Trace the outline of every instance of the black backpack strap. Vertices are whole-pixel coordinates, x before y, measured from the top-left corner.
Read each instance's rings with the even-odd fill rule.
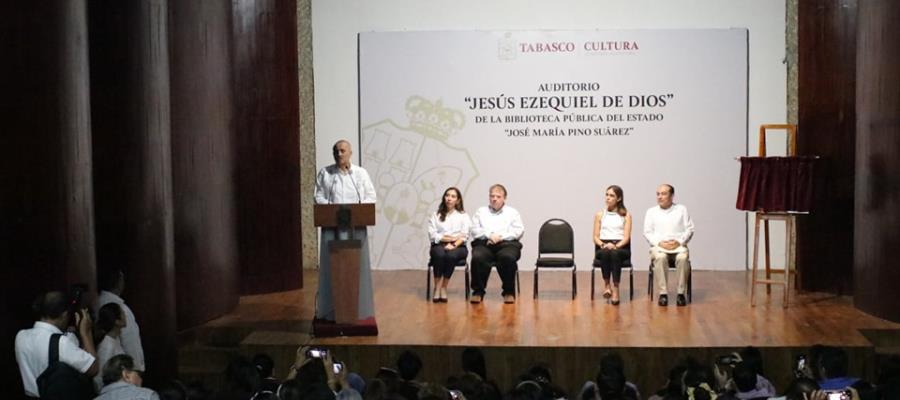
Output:
[[[49,344],[49,362],[48,367],[56,364],[59,360],[59,341],[62,334],[52,334]]]

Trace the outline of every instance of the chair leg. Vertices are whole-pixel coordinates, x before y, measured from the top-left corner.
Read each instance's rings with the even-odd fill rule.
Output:
[[[538,269],[539,269],[536,265],[534,270],[533,289],[533,298],[537,300],[538,294]]]
[[[425,292],[426,301],[430,301],[431,299],[431,266],[429,265],[426,270],[426,294]]]
[[[516,270],[516,285],[517,297],[520,297],[521,293],[521,287],[518,270]]]
[[[595,269],[597,268],[592,267],[591,272],[591,300],[593,301],[595,297]]]
[[[573,301],[576,297],[577,293],[577,282],[576,271],[576,267],[573,266],[572,275],[572,299]]]
[[[648,276],[648,292],[649,298],[652,303],[653,300],[653,279],[654,275],[653,270],[653,265],[651,264]]]
[[[471,293],[470,284],[470,272],[468,262],[464,271],[465,275],[465,299],[468,301],[470,298],[470,291]]]
[[[634,267],[630,268],[629,279],[629,300],[633,302],[634,290],[634,283],[633,268]]]
[[[689,263],[689,275],[687,285],[687,299],[688,303],[692,303],[692,282],[693,272]]]

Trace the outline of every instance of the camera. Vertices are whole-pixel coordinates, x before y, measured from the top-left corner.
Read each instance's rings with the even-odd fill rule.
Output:
[[[308,348],[306,355],[311,358],[322,358],[326,357],[327,353],[327,349],[317,348],[310,348],[309,350]]]
[[[797,379],[805,376],[805,372],[807,364],[807,359],[805,355],[801,354],[801,355],[797,356],[795,364],[794,375]]]
[[[848,389],[843,389],[841,390],[833,390],[835,391],[829,390],[825,391],[826,397],[829,400],[852,400],[852,392]]]
[[[341,362],[334,362],[333,365],[333,371],[335,374],[339,374],[344,368],[344,364]]]
[[[70,288],[68,293],[69,326],[76,326],[76,314],[85,308],[84,301],[84,293],[88,291],[88,284],[78,283],[80,284],[73,284]]]
[[[730,355],[723,355],[718,357],[716,363],[720,365],[724,365],[733,366],[740,362],[740,358],[732,354],[728,354]]]

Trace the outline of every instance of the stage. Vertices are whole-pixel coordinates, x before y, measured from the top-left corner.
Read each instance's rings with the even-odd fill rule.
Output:
[[[475,306],[464,300],[462,269],[455,273],[448,292],[449,303],[437,304],[425,301],[425,270],[374,271],[375,299],[379,336],[366,337],[315,338],[310,335],[316,287],[316,271],[306,271],[304,290],[243,297],[235,311],[182,336],[182,372],[201,374],[191,358],[203,358],[218,348],[250,355],[261,350],[274,356],[277,366],[287,368],[297,345],[314,344],[334,349],[335,355],[366,378],[373,376],[378,366],[391,364],[402,349],[414,348],[425,360],[424,380],[441,382],[459,371],[459,351],[466,346],[483,347],[493,376],[504,388],[530,364],[540,360],[551,364],[562,387],[571,391],[591,376],[600,356],[611,349],[620,352],[626,360],[629,379],[636,382],[645,394],[663,384],[666,372],[679,358],[689,354],[705,361],[748,344],[763,348],[768,374],[779,389],[787,383],[793,358],[815,342],[846,347],[851,356],[851,370],[864,375],[873,373],[877,341],[897,342],[900,325],[867,315],[853,307],[851,298],[817,293],[792,293],[790,307],[782,308],[782,289],[775,286],[767,297],[763,286],[758,287],[758,306],[749,306],[749,272],[693,271],[693,302],[685,307],[659,306],[647,296],[647,271],[634,272],[634,300],[628,299],[628,274],[623,272],[622,303],[618,306],[609,305],[600,295],[602,284],[598,270],[596,300],[590,300],[590,272],[578,272],[578,296],[571,300],[570,272],[541,271],[539,299],[532,299],[533,271],[520,271],[522,291],[515,305],[503,304],[499,292],[500,278],[492,272],[484,303]]]

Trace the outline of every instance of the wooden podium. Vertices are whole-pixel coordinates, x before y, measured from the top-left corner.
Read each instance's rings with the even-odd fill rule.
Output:
[[[327,251],[330,257],[331,292],[335,309],[335,322],[339,325],[353,325],[359,323],[359,288],[361,251],[363,247],[362,239],[352,237],[354,228],[363,228],[375,224],[375,204],[368,203],[364,204],[320,204],[314,206],[314,225],[324,229],[332,229],[337,232],[335,240],[330,241]]]

